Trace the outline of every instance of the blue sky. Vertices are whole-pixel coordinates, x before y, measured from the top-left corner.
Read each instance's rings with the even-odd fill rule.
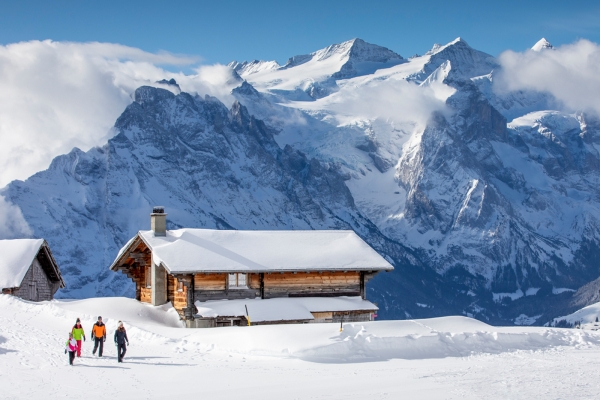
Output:
[[[35,39],[51,39],[59,41],[96,41],[118,43],[153,52],[163,50],[175,53],[201,56],[204,63],[226,63],[234,59],[275,59],[281,63],[291,56],[310,52],[331,44],[357,37],[389,48],[406,57],[427,51],[435,42],[445,43],[461,35],[473,47],[495,55],[507,49],[519,51],[531,46],[543,36],[556,45],[570,43],[581,37],[600,43],[600,5],[593,1],[452,1],[407,2],[377,1],[264,1],[148,1],[28,1],[0,3],[0,43],[4,44]]]

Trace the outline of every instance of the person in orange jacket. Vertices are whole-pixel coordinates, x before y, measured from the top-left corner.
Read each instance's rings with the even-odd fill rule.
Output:
[[[103,344],[106,340],[106,327],[102,321],[102,317],[100,315],[97,322],[93,326],[92,331],[92,335],[94,339],[94,346],[92,355],[95,355],[97,348],[99,351],[98,356],[102,358],[103,350]]]

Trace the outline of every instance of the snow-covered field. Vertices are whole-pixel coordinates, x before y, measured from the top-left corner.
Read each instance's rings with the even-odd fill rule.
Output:
[[[83,300],[31,303],[6,295],[0,295],[0,398],[112,398],[173,398],[182,394],[214,399],[241,397],[269,399],[393,399],[414,397],[439,399],[480,398],[598,398],[600,394],[600,370],[596,367],[600,354],[600,334],[588,331],[550,328],[496,328],[465,317],[448,317],[424,320],[371,322],[345,325],[342,333],[336,324],[287,325],[199,329],[194,330],[178,328],[178,318],[172,309],[154,307],[124,298],[99,298]],[[71,368],[62,349],[75,318],[80,317],[88,334],[97,315],[103,315],[109,332],[103,359],[91,357],[91,340],[84,343],[83,355]],[[131,345],[123,364],[117,364],[111,336],[119,319],[125,321]]]

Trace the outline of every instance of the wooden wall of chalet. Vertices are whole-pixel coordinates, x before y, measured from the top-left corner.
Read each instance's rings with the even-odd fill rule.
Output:
[[[167,301],[169,301],[178,312],[181,315],[183,315],[183,309],[187,307],[187,289],[185,286],[179,287],[178,280],[171,275],[167,275]]]
[[[19,288],[15,289],[12,294],[23,299],[33,301],[39,301],[52,300],[55,292],[58,290],[59,283],[52,283],[36,257],[25,275]]]
[[[228,274],[195,274],[194,279],[194,299],[200,301],[224,299],[249,298],[261,297],[266,298],[312,296],[356,296],[361,295],[360,272],[354,271],[346,272],[302,272],[294,273],[290,272],[282,273],[277,272],[260,274],[255,273],[247,275],[247,289],[235,288],[228,288],[227,283]]]
[[[253,284],[254,281],[258,282],[258,274],[248,274],[247,278],[248,288],[228,288],[227,279],[228,281],[228,274],[222,273],[220,274],[217,273],[213,274],[196,274],[194,277],[194,297],[195,301],[217,300],[224,299],[232,299],[253,298],[260,297],[260,284]]]
[[[151,303],[151,288],[147,287],[146,282],[146,278],[147,268],[144,266],[134,266],[127,269],[127,274],[134,282],[136,286],[136,299],[142,302]]]
[[[355,271],[343,272],[312,272],[308,274],[304,272],[292,273],[278,273],[264,274],[264,298],[288,297],[301,296],[321,296],[325,295],[338,296],[346,295],[351,296],[356,296],[360,295],[360,273]]]

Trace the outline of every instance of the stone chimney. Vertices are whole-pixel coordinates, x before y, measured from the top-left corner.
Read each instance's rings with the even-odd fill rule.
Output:
[[[166,218],[167,214],[164,211],[164,207],[160,206],[155,206],[151,215],[151,229],[154,233],[154,236],[166,236]]]

